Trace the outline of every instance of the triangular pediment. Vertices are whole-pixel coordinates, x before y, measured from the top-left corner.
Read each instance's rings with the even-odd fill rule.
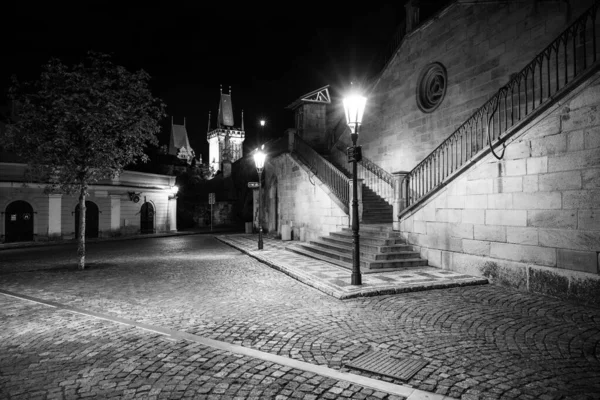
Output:
[[[304,95],[301,99],[303,101],[317,102],[321,103],[330,104],[331,102],[328,90],[328,86],[318,89],[308,94]]]
[[[320,88],[315,90],[304,95],[300,97],[287,107],[285,108],[291,109],[295,109],[301,104],[306,102],[315,103],[330,104],[331,102],[329,93],[328,89],[329,85]]]

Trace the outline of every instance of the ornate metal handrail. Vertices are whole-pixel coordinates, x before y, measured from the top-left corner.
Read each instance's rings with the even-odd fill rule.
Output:
[[[350,201],[350,179],[342,172],[331,163],[325,159],[297,135],[294,135],[294,151],[319,179],[325,183],[332,192],[344,205],[348,206]]]
[[[357,166],[357,178],[363,180],[363,185],[367,186],[391,205],[393,204],[394,196],[394,177],[389,173],[380,167],[371,160],[367,158],[363,155],[362,161]],[[352,173],[348,167],[347,156],[341,149],[334,147],[331,153],[332,158],[349,173]]]
[[[406,207],[411,207],[439,188],[458,170],[477,159],[489,150],[498,158],[502,158],[507,137],[506,133],[511,133],[523,120],[542,107],[550,103],[555,96],[577,77],[590,70],[590,66],[595,65],[598,57],[598,36],[600,29],[597,25],[597,12],[600,6],[598,0],[593,5],[515,76],[423,160],[406,176],[403,182],[406,199]],[[498,155],[493,148],[502,145],[502,153]]]

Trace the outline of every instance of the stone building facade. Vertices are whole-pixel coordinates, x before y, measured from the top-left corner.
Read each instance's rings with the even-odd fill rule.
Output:
[[[128,171],[124,171],[118,178],[99,182],[89,186],[89,195],[86,199],[86,236],[93,238],[176,231],[177,189],[174,176],[170,176]],[[59,193],[45,194],[43,183],[29,183],[25,178],[26,165],[17,163],[0,163],[0,238],[2,242],[63,240],[74,239],[78,228],[78,197]]]
[[[459,1],[450,4],[435,15],[405,35],[400,46],[368,91],[368,101],[360,137],[360,143],[366,156],[388,172],[409,171],[432,151],[516,73],[532,60],[578,16],[592,4],[594,0],[581,0],[565,2],[546,1],[510,2]],[[435,65],[441,65],[445,72],[445,93],[437,107],[431,112],[423,112],[419,106],[419,78]],[[341,140],[349,143],[349,135],[340,135]]]

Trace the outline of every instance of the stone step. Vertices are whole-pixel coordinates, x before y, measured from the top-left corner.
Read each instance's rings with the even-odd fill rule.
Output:
[[[385,245],[379,245],[365,244],[359,237],[361,251],[372,253],[385,253],[392,252],[413,251],[413,247],[409,245],[405,244]],[[353,240],[342,239],[330,236],[326,236],[319,239],[327,243],[331,244],[335,246],[342,246],[351,247],[353,244]]]
[[[388,211],[370,211],[364,210],[363,213],[363,219],[368,218],[374,217],[375,218],[384,218],[388,219],[388,222],[392,223],[392,219],[393,213]]]
[[[393,212],[390,210],[363,210],[363,217],[367,216],[368,217],[372,216],[375,217],[382,216],[391,218],[393,215]],[[387,222],[391,223],[392,221],[391,219]]]
[[[352,270],[352,254],[343,253],[331,251],[325,251],[316,246],[306,243],[298,243],[287,247],[286,249],[301,254],[324,261]],[[420,258],[410,258],[401,260],[385,261],[376,261],[364,260],[361,258],[360,262],[361,272],[366,273],[400,270],[426,266],[428,261]]]
[[[375,194],[371,195],[363,195],[362,199],[364,200],[362,201],[373,202],[389,205],[391,207],[386,201],[377,195]]]
[[[360,243],[364,243],[366,245],[386,246],[400,244],[404,244],[404,240],[398,237],[372,236],[365,233],[361,234],[360,229],[359,230],[359,239]],[[352,241],[352,231],[343,231],[341,232],[332,232],[329,236],[348,240]]]
[[[361,239],[364,237],[387,238],[393,238],[402,239],[401,233],[397,231],[393,231],[391,227],[391,223],[388,224],[390,225],[389,229],[381,227],[377,225],[372,225],[364,224],[359,226],[359,234]],[[344,227],[340,232],[351,236],[353,231],[351,227]]]
[[[378,204],[374,204],[364,203],[363,201],[363,212],[373,211],[392,212],[392,207],[390,206]]]
[[[367,218],[363,218],[363,223],[389,223],[392,219],[392,217],[390,216],[388,217],[381,217],[375,218],[377,217]]]
[[[385,201],[383,198],[373,191],[369,190],[366,186],[363,186],[364,190],[363,191],[363,198],[368,198],[377,199],[383,201]]]
[[[365,258],[373,261],[380,260],[400,260],[410,258],[419,258],[419,253],[412,250],[412,248],[385,252],[378,252],[376,246],[360,246],[361,258]],[[315,246],[341,253],[347,253],[352,254],[353,247],[353,243],[334,243],[320,239],[312,240],[309,243]]]

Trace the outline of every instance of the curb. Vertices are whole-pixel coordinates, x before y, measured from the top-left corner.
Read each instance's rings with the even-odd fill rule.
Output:
[[[210,231],[201,230],[193,231],[180,231],[172,233],[167,232],[163,233],[149,234],[141,235],[143,234],[126,236],[100,238],[86,239],[86,244],[95,243],[114,241],[137,240],[144,239],[180,236],[184,236],[206,234],[240,233],[242,233],[243,229],[234,228],[227,228],[225,229],[217,229]],[[0,243],[0,251],[7,250],[27,248],[64,245],[77,244],[77,241],[73,239],[67,240],[43,241],[4,243]]]

